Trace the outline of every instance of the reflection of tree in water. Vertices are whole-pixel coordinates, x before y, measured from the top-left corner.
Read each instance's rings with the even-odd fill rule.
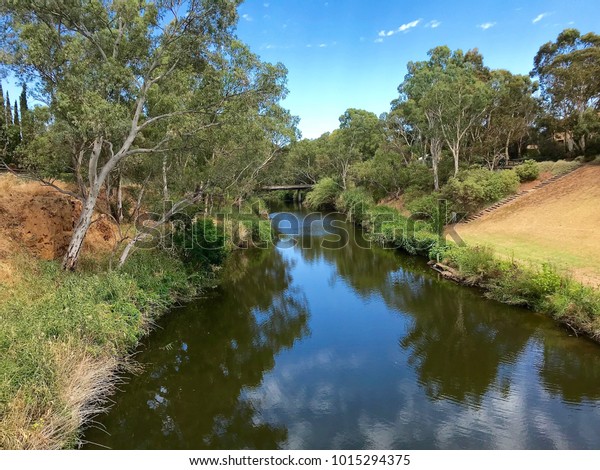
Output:
[[[498,377],[499,367],[503,364],[514,364],[526,345],[534,329],[527,321],[526,315],[520,315],[513,309],[481,299],[461,287],[442,283],[436,279],[423,277],[418,281],[414,278],[407,282],[399,281],[386,301],[410,315],[413,321],[406,336],[400,340],[401,347],[410,351],[409,363],[413,365],[428,395],[433,399],[446,398],[463,402],[478,403]],[[506,394],[509,383],[504,383],[499,385]]]
[[[363,238],[361,229],[351,224],[337,220],[333,226],[326,222],[326,228],[329,233],[322,237],[311,239],[312,249],[302,251],[303,258],[311,262],[322,260],[336,266],[336,275],[343,279],[362,297],[366,297],[381,290],[391,272],[397,270],[400,264],[397,254],[392,250],[384,250],[377,247],[375,250],[368,248],[369,242]]]
[[[252,404],[240,397],[243,388],[259,386],[265,373],[274,367],[276,354],[283,349],[292,347],[295,341],[308,333],[306,302],[300,293],[289,289],[290,280],[284,260],[272,249],[268,256],[258,253],[258,258],[245,263],[246,274],[233,284],[224,282],[222,294],[187,307],[183,313],[175,314],[160,334],[155,337],[161,344],[150,344],[140,361],[147,364],[145,374],[134,378],[109,416],[113,421],[103,423],[112,436],[89,432],[86,439],[115,448],[151,448],[274,449],[288,437],[286,428],[260,423]]]
[[[568,402],[579,403],[585,400],[600,400],[600,363],[597,345],[588,343],[586,339],[569,337],[565,335],[545,335],[543,339],[543,361],[539,370],[539,374],[545,389],[552,395],[559,395]]]
[[[401,258],[391,250],[374,249],[370,250],[360,248],[355,241],[362,234],[350,225],[346,227],[349,234],[349,242],[339,241],[336,249],[325,248],[316,242],[313,251],[303,251],[304,258],[321,258],[335,264],[337,273],[362,296],[378,293],[390,308],[402,311],[412,317],[412,324],[407,334],[399,341],[402,347],[411,351],[410,362],[416,369],[420,382],[429,396],[435,399],[448,398],[459,401],[472,400],[477,403],[495,381],[501,364],[514,362],[526,345],[535,326],[527,325],[525,315],[518,315],[513,309],[481,299],[461,287],[442,282],[429,275],[423,275],[423,266],[410,257]],[[500,385],[507,392],[508,382]]]

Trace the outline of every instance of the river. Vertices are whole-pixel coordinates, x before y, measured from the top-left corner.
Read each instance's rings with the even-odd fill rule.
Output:
[[[335,218],[327,221],[299,210],[274,215],[282,234],[276,248],[236,251],[225,266],[221,286],[207,296],[169,313],[139,349],[136,359],[144,366],[143,373],[127,378],[109,413],[100,417],[85,434],[86,448],[145,449],[570,449],[600,448],[600,346],[581,338],[576,338],[544,316],[485,299],[479,291],[442,280],[421,259],[378,247],[367,249],[357,227]]]

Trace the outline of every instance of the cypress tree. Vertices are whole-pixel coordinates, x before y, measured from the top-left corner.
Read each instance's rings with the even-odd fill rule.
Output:
[[[14,106],[14,114],[13,125],[19,129],[20,132],[20,123],[18,105],[18,103],[15,99]]]
[[[32,139],[33,129],[33,125],[31,112],[29,110],[27,100],[27,86],[24,82],[22,89],[19,100],[20,114],[21,132],[21,136],[22,142],[28,142]]]
[[[16,149],[16,147],[20,144],[22,139],[21,136],[21,126],[19,117],[19,113],[17,100],[15,100],[14,105],[14,109],[13,132],[13,142],[11,142],[12,146]]]
[[[7,157],[7,149],[8,145],[7,138],[6,112],[5,108],[4,99],[4,94],[1,82],[0,85],[0,146],[0,160],[5,161]]]
[[[5,115],[5,119],[7,130],[13,123],[13,118],[11,106],[10,101],[9,93],[7,90],[6,95],[6,102]]]

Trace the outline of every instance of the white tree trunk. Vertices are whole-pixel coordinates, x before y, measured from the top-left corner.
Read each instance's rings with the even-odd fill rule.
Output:
[[[88,197],[84,204],[78,221],[73,230],[73,232],[67,251],[63,259],[62,265],[63,269],[72,271],[76,269],[82,247],[88,230],[91,224],[92,218],[98,195],[95,193],[91,193]]]

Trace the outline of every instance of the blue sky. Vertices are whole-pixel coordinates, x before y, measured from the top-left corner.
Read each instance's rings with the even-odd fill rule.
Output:
[[[313,138],[338,127],[338,118],[348,107],[362,108],[379,114],[389,110],[389,102],[397,96],[397,86],[402,82],[408,61],[425,59],[428,50],[438,45],[447,45],[451,48],[465,50],[477,47],[483,55],[487,66],[494,68],[504,68],[516,73],[528,74],[532,67],[534,55],[542,44],[555,39],[559,32],[568,27],[578,28],[582,33],[593,31],[600,34],[600,0],[532,0],[476,1],[424,0],[420,1],[392,0],[248,0],[239,8],[240,18],[237,35],[267,62],[282,62],[287,66],[289,95],[282,105],[301,118],[300,129],[304,137]]]
[[[534,55],[542,44],[555,39],[559,32],[568,27],[578,28],[582,33],[593,31],[600,34],[600,0],[462,0],[246,0],[239,9],[240,17],[237,35],[267,62],[283,62],[289,70],[288,81],[289,94],[283,105],[300,118],[300,129],[304,137],[314,138],[339,126],[338,118],[348,108],[362,108],[379,114],[389,110],[390,101],[397,97],[397,88],[404,78],[407,61],[426,59],[427,50],[439,45],[465,50],[477,47],[483,55],[487,66],[494,68],[504,68],[516,73],[528,74],[532,67]],[[18,98],[21,89],[3,79],[4,90],[10,90],[11,102]]]

